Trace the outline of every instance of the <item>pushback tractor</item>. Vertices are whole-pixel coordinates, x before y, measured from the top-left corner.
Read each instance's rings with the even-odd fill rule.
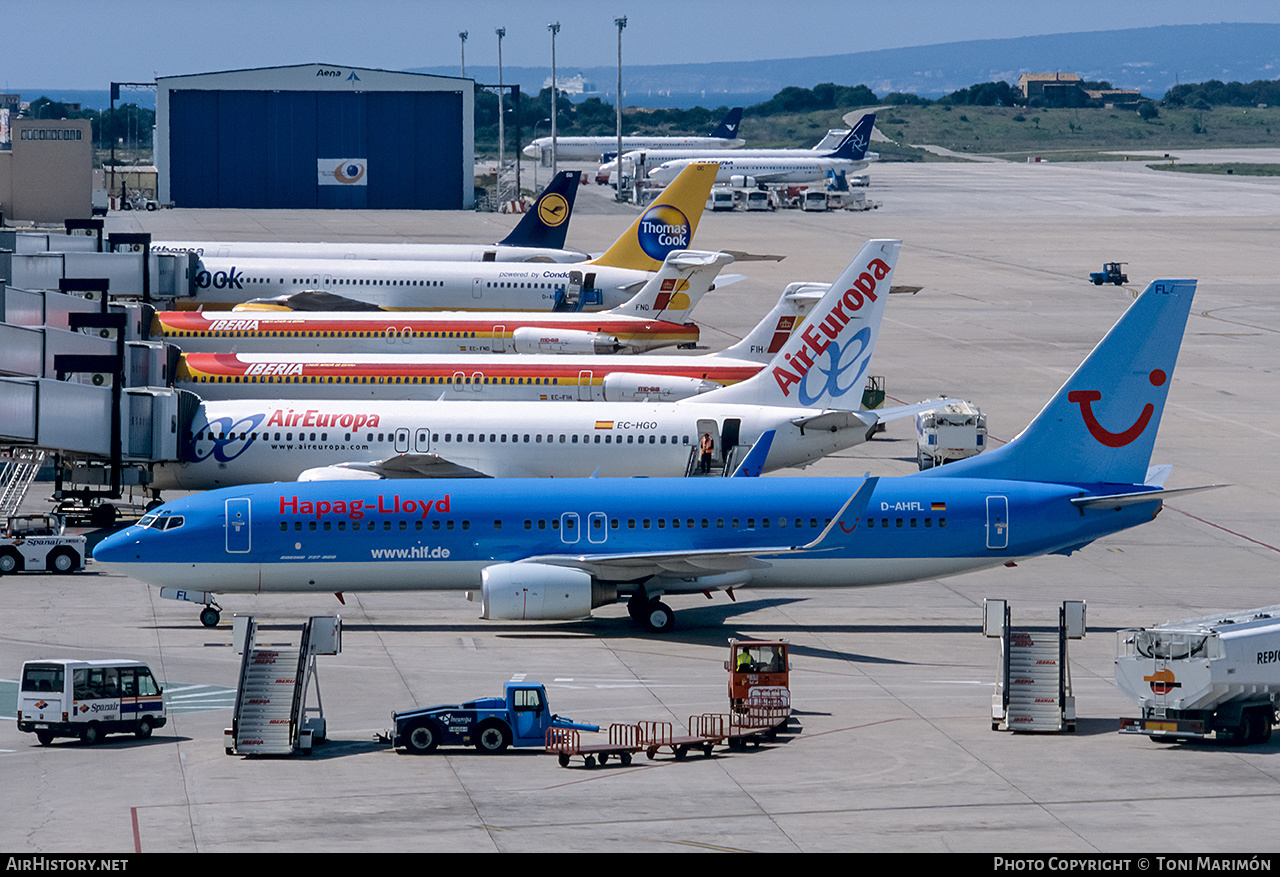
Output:
[[[1280,690],[1280,604],[1237,612],[1170,622],[1154,627],[1120,630],[1118,636],[1115,677],[1118,688],[1139,704],[1139,716],[1122,718],[1120,733],[1147,734],[1153,740],[1185,740],[1214,737],[1244,745],[1268,742],[1276,719],[1276,703]]]

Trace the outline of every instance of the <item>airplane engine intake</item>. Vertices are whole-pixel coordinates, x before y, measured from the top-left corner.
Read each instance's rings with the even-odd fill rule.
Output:
[[[497,620],[571,620],[588,618],[592,608],[617,602],[617,589],[595,582],[590,574],[579,570],[531,562],[516,562],[487,567],[482,572],[481,603],[481,618]],[[468,591],[467,598],[473,601],[474,593]]]

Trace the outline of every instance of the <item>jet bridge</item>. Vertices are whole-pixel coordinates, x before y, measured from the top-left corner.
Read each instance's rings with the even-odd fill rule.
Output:
[[[114,518],[114,509],[103,500],[121,498],[124,487],[145,487],[150,480],[150,463],[177,459],[184,415],[189,421],[198,403],[194,396],[169,386],[179,350],[168,344],[125,340],[131,313],[108,305],[104,295],[110,283],[100,278],[61,279],[64,292],[15,289],[0,281],[0,457],[9,460],[0,476],[0,495],[8,506],[17,507],[36,475],[31,466],[37,452],[56,454],[54,496],[61,501],[80,500],[80,507],[97,506],[103,510],[94,519],[106,523]]]

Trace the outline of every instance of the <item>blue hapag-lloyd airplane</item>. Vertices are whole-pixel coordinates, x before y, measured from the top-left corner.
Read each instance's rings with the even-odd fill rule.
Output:
[[[654,631],[670,629],[675,618],[661,596],[747,587],[859,587],[929,579],[997,566],[1045,554],[1069,554],[1102,537],[1153,520],[1166,497],[1199,488],[1165,491],[1148,466],[1195,287],[1192,280],[1153,281],[1026,429],[1005,446],[970,459],[901,477],[809,478],[637,479],[624,485],[605,479],[278,483],[217,490],[168,503],[98,545],[94,559],[163,589],[161,595],[205,603],[204,624],[218,623],[212,594],[381,590],[460,589],[482,602],[481,617],[493,619],[576,619],[625,597],[632,617]],[[757,467],[768,443],[762,440],[746,463]]]

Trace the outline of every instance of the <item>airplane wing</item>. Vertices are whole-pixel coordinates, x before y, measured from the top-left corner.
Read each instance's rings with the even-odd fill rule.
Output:
[[[379,311],[383,309],[377,305],[323,291],[311,290],[292,294],[268,298],[253,299],[236,306],[233,310],[280,310],[303,311]]]
[[[384,460],[367,462],[347,462],[305,470],[298,477],[298,481],[434,478],[489,478],[489,474],[448,460],[434,454],[401,454]]]
[[[829,549],[828,536],[838,524],[846,532],[851,532],[865,513],[878,478],[867,478],[855,493],[849,498],[816,539],[803,545],[756,546],[748,548],[705,549],[674,552],[637,552],[621,554],[575,555],[546,555],[527,558],[525,562],[579,569],[603,580],[624,582],[659,576],[669,579],[689,579],[687,590],[700,591],[708,587],[697,578],[769,568],[772,564],[759,558]],[[680,589],[669,581],[663,584],[665,590],[671,591]]]

